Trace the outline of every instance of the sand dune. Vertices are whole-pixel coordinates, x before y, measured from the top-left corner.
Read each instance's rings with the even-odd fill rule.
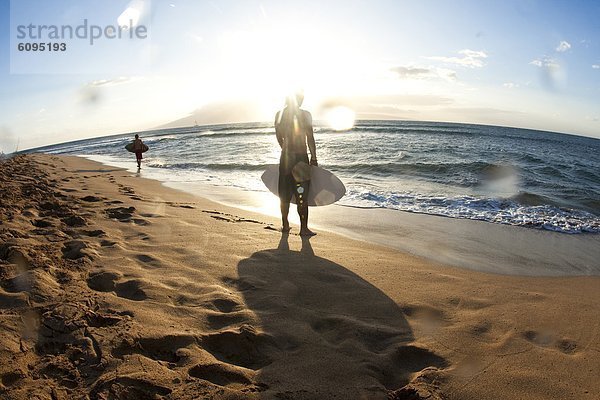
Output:
[[[28,154],[0,163],[0,384],[0,398],[181,399],[378,399],[597,399],[600,389],[596,375],[600,367],[600,279],[596,277],[543,278],[500,276],[452,268],[372,244],[354,241],[325,232],[310,240],[277,232],[275,219],[227,207],[163,187],[157,182],[78,158]]]

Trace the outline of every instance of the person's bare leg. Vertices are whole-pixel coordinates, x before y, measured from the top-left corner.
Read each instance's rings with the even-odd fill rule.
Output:
[[[290,231],[290,227],[288,219],[289,209],[290,203],[288,203],[281,201],[280,205],[282,218],[282,232],[288,232]]]
[[[308,229],[308,204],[305,202],[301,203],[303,204],[299,204],[297,208],[300,219],[301,224],[300,235],[303,236],[313,236],[317,234]]]

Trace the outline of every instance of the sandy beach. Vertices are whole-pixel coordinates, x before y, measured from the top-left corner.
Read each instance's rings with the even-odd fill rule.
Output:
[[[455,267],[457,258],[476,265],[477,258],[455,252],[449,255],[433,246],[408,252],[323,231],[311,240],[278,232],[279,219],[213,202],[163,186],[160,182],[81,158],[38,154],[15,157],[0,163],[0,399],[15,399],[401,399],[598,399],[600,395],[600,276],[561,276],[547,277],[499,275]],[[583,249],[599,240],[566,235],[535,241],[535,253],[551,255],[560,271],[560,248]],[[481,226],[477,237],[503,237],[499,248],[528,247],[518,236],[505,235],[490,223]],[[399,227],[416,250],[419,240],[407,225]],[[427,226],[427,219],[411,215],[412,225]],[[510,272],[511,255],[501,259]],[[437,238],[444,230],[435,228]]]

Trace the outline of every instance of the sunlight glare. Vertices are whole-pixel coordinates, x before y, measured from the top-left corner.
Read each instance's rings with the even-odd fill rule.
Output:
[[[334,95],[345,95],[349,89],[348,81],[356,81],[364,67],[363,63],[354,61],[349,64],[348,60],[354,59],[357,51],[353,41],[339,35],[331,35],[328,31],[315,28],[310,29],[286,20],[285,23],[279,21],[254,29],[224,32],[219,38],[219,67],[212,73],[218,80],[226,80],[230,96],[251,95],[257,101],[280,108],[286,95],[301,86],[309,94],[306,101],[318,103],[320,99]],[[225,95],[221,86],[221,96]]]
[[[351,109],[347,107],[343,106],[337,106],[330,109],[326,114],[326,119],[329,126],[334,130],[339,131],[343,131],[351,129],[354,125],[355,121],[355,112]]]

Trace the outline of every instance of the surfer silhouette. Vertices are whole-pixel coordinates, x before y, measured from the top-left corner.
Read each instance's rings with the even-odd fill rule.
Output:
[[[308,202],[306,201],[310,187],[310,165],[317,166],[316,147],[313,133],[312,118],[311,114],[307,111],[300,109],[304,98],[303,92],[287,97],[284,109],[277,113],[275,119],[275,127],[277,140],[282,150],[280,159],[279,170],[278,192],[280,199],[283,232],[289,232],[290,228],[288,217],[291,198],[295,196],[301,224],[300,236],[312,236],[316,234],[308,229]],[[307,146],[311,155],[310,162],[308,157]]]
[[[138,169],[141,169],[141,165],[142,155],[144,145],[138,134],[135,134],[135,139],[133,143],[133,149],[136,156],[136,158]]]

